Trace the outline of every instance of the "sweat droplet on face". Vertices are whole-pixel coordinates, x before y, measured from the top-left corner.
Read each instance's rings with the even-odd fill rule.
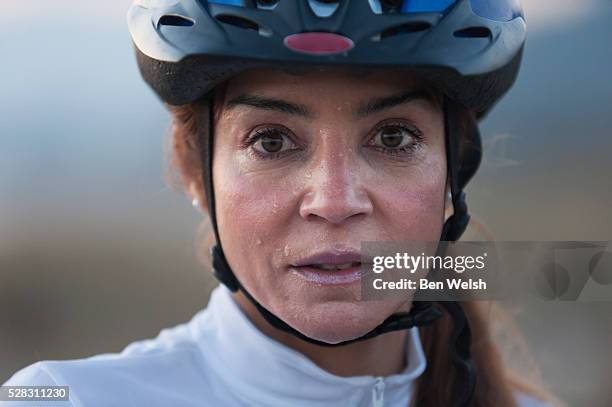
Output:
[[[274,195],[272,202],[272,209],[271,211],[272,213],[276,213],[279,206],[276,195]]]

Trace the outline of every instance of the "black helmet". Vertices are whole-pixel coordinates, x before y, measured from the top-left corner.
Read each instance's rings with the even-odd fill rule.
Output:
[[[265,67],[270,68],[332,66],[404,68],[435,84],[445,95],[444,111],[448,177],[450,183],[454,213],[444,225],[439,252],[446,248],[445,242],[457,240],[465,229],[469,220],[463,189],[478,168],[481,158],[480,137],[476,123],[472,123],[470,150],[460,156],[456,132],[457,104],[473,111],[482,118],[513,84],[518,73],[526,36],[526,26],[519,0],[135,0],[128,14],[128,22],[142,76],[163,101],[171,105],[180,105],[196,101],[210,94],[217,85],[244,70]],[[241,290],[270,324],[304,340],[321,345],[331,345],[305,336],[281,320],[256,301],[240,283],[226,261],[220,242],[215,215],[214,192],[212,186],[212,124],[207,139],[202,148],[203,176],[212,224],[218,244],[212,250],[214,271],[218,279],[233,291]],[[455,322],[451,342],[457,374],[454,386],[454,405],[469,405],[475,388],[476,372],[470,356],[471,335],[468,323],[459,302],[442,302]],[[340,345],[373,337],[391,331],[429,324],[442,314],[432,303],[414,302],[411,312],[391,315],[378,327],[361,337],[334,345]]]
[[[480,114],[485,113],[513,84],[517,75],[526,36],[526,27],[519,0],[135,0],[128,14],[129,29],[137,49],[139,67],[146,81],[164,101],[172,105],[181,105],[198,99],[222,81],[245,69],[296,64],[303,66],[313,64],[389,67],[407,67],[438,84],[448,96]]]

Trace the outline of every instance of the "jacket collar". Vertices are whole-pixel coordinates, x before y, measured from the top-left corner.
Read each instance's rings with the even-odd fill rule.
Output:
[[[201,336],[197,340],[203,355],[213,367],[232,391],[259,405],[274,406],[301,405],[301,404],[334,406],[362,404],[347,403],[348,400],[363,400],[371,403],[373,387],[382,385],[384,390],[385,405],[392,400],[409,400],[412,390],[412,382],[422,374],[427,366],[417,328],[410,329],[407,338],[407,367],[402,373],[385,377],[363,376],[343,377],[332,374],[319,367],[304,355],[265,335],[255,327],[242,311],[227,288],[221,285],[212,292],[208,307],[197,316],[196,335]]]

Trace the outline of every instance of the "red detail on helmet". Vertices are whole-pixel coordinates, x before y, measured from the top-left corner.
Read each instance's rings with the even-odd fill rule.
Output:
[[[284,43],[286,47],[296,52],[314,55],[331,55],[341,53],[349,50],[354,47],[354,42],[349,38],[338,34],[322,32],[307,32],[305,33],[292,34],[284,38]]]

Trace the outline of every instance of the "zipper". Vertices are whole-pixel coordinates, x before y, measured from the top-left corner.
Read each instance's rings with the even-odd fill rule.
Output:
[[[383,407],[384,403],[384,397],[385,383],[382,377],[377,377],[374,385],[372,389],[372,407]]]

